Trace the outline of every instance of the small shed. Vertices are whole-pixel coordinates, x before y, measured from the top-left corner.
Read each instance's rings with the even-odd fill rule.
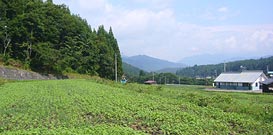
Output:
[[[264,92],[268,92],[273,93],[273,78],[270,78],[266,80],[260,83],[262,83],[262,91]]]

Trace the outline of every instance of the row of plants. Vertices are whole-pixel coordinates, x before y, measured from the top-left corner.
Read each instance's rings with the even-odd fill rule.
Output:
[[[272,95],[253,95],[240,93],[236,94],[230,93],[226,93],[204,92],[201,87],[193,86],[174,87],[158,86],[149,86],[134,84],[121,85],[114,82],[96,78],[85,80],[60,80],[34,81],[7,83],[0,87],[0,134],[15,134],[19,133],[32,134],[61,134],[65,133],[72,134],[153,134],[272,134],[273,124],[269,117],[272,113]],[[265,106],[267,106],[268,115],[261,115]],[[254,105],[245,106],[245,111],[241,108],[236,108],[236,106],[241,107],[250,103]]]

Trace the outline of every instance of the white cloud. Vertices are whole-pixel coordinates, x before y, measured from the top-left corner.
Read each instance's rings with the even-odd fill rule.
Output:
[[[185,57],[205,53],[211,54],[215,53],[246,54],[259,52],[260,53],[271,53],[270,50],[273,50],[273,25],[254,25],[246,26],[242,25],[228,26],[204,26],[188,23],[182,23],[177,20],[175,11],[170,7],[172,0],[153,0],[149,1],[143,0],[132,0],[136,3],[141,3],[145,5],[156,6],[161,8],[130,8],[115,4],[105,0],[95,0],[96,4],[95,5],[93,0],[91,5],[88,0],[69,0],[64,2],[69,5],[73,13],[79,13],[84,18],[86,18],[93,28],[101,24],[105,24],[106,28],[112,26],[122,54],[130,56],[140,54],[144,54],[173,61],[179,60]],[[203,17],[207,19],[222,21],[234,16],[234,13],[227,7],[221,7],[217,9],[217,13],[208,10]],[[63,2],[60,0],[55,0],[59,3]]]
[[[236,49],[238,45],[237,44],[237,38],[236,40],[235,36],[230,36],[232,37],[228,37],[225,41],[226,45],[231,49]]]
[[[261,42],[268,41],[270,41],[270,39],[273,39],[273,32],[269,30],[257,30],[259,31],[255,31],[252,35],[253,40]]]
[[[219,9],[218,7],[218,12],[224,12],[222,13],[228,12],[228,8],[226,7],[220,7]]]
[[[172,5],[173,1],[174,0],[131,0],[135,3],[138,4],[146,5],[146,6],[150,8],[148,9],[160,9],[158,10],[168,8]]]
[[[219,23],[223,22],[224,21],[229,20],[233,18],[237,17],[241,14],[240,13],[239,11],[231,10],[227,7],[219,7],[221,8],[212,9],[208,9],[204,10],[204,12],[200,14],[200,19],[203,19],[216,22]]]
[[[86,10],[104,10],[108,4],[105,0],[92,0],[92,3],[90,3],[90,0],[78,0],[74,2],[78,2],[76,3],[79,4],[80,7]]]

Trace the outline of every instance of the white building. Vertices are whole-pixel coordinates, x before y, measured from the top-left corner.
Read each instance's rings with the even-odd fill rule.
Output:
[[[216,88],[225,89],[244,90],[258,90],[262,89],[261,82],[266,80],[267,78],[263,71],[242,71],[244,72],[234,73],[222,73],[214,80],[215,86]]]

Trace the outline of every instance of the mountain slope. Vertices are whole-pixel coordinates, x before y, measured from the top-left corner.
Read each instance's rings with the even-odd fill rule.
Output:
[[[267,65],[269,70],[273,70],[273,56],[270,57],[266,58],[255,59],[243,60],[231,62],[226,63],[226,71],[229,72],[237,72],[242,70],[241,67],[244,67],[245,70],[263,70],[265,73],[267,69]],[[177,71],[177,75],[181,76],[190,77],[204,77],[211,76],[215,77],[221,73],[223,72],[224,67],[224,63],[219,63],[221,64],[210,65],[206,65],[196,66],[184,68],[180,70]]]
[[[200,54],[202,55],[197,55],[183,58],[183,59],[177,62],[182,63],[183,63],[190,66],[196,65],[200,65],[215,64],[226,62],[241,60],[255,58],[257,57],[240,57],[227,55],[219,54]]]
[[[180,67],[176,67],[178,68],[166,68],[155,71],[158,73],[171,73],[175,74],[178,70],[183,69]]]
[[[185,65],[184,64],[176,63],[164,60],[159,59],[144,55],[136,55],[138,56],[126,57],[122,57],[122,60],[127,63],[134,66],[147,71],[152,72],[150,71],[155,71],[166,68],[185,67]]]
[[[129,64],[125,62],[122,63],[123,72],[124,72],[127,77],[127,75],[130,76],[138,76],[141,70],[142,69],[140,69]]]

